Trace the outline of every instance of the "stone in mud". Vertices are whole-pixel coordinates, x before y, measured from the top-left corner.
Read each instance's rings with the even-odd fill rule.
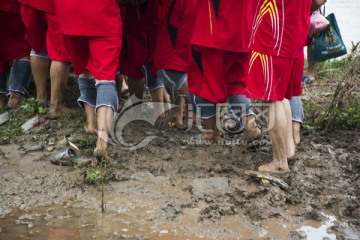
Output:
[[[42,151],[44,149],[44,145],[40,143],[41,144],[37,144],[26,149],[26,152],[31,152]]]
[[[229,182],[227,178],[221,177],[212,177],[214,178],[194,179],[194,180],[191,185],[191,191],[195,196],[199,197],[203,197],[206,195],[210,195],[222,193],[224,191],[229,187]]]
[[[305,232],[301,230],[299,231],[294,231],[290,232],[289,237],[290,240],[305,240],[307,239],[307,235],[306,232]]]
[[[153,176],[150,172],[147,171],[143,171],[145,172],[140,172],[136,173],[131,176],[131,179],[139,181],[146,181],[154,178],[154,174]]]
[[[9,122],[10,116],[9,112],[3,112],[5,113],[0,114],[0,125],[1,125],[7,122],[8,120]]]

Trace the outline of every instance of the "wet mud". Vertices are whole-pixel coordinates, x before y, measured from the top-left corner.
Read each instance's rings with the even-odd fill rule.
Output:
[[[225,135],[225,141],[217,145],[201,145],[189,139],[196,133],[195,128],[186,132],[164,126],[153,127],[145,123],[132,123],[124,130],[124,140],[138,142],[148,136],[157,136],[149,144],[142,148],[132,151],[125,150],[118,146],[111,146],[110,151],[113,166],[104,170],[103,185],[99,181],[93,184],[86,176],[87,166],[66,166],[54,165],[51,161],[64,146],[63,136],[70,135],[72,143],[80,147],[82,156],[90,158],[94,136],[85,135],[82,126],[83,115],[77,125],[66,120],[48,120],[34,132],[19,137],[16,142],[0,146],[0,239],[59,239],[70,236],[74,239],[350,239],[360,239],[360,149],[360,132],[353,131],[326,132],[302,129],[302,140],[293,159],[289,161],[291,172],[286,174],[271,174],[276,178],[283,180],[288,186],[287,190],[272,181],[264,181],[245,174],[245,170],[256,170],[258,166],[271,160],[271,146],[265,134],[259,142],[244,142],[241,135]],[[102,193],[106,213],[101,213]],[[40,144],[44,147],[29,151],[33,147]]]

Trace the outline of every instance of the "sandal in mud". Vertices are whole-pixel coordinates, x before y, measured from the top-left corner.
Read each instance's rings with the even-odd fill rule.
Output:
[[[257,179],[260,180],[261,184],[266,185],[273,184],[271,185],[276,185],[285,190],[286,190],[290,187],[289,186],[286,182],[281,179],[274,177],[267,173],[261,172],[259,171],[247,170],[246,169],[245,174],[249,176]]]
[[[76,150],[70,147],[66,147],[60,151],[55,157],[50,159],[51,163],[58,165],[67,166],[71,166],[76,165],[81,166],[85,166],[91,163],[92,162],[88,159],[85,159],[79,156],[79,155]]]

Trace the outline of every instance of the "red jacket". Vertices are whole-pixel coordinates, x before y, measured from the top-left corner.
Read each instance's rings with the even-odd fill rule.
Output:
[[[311,0],[254,0],[258,6],[253,23],[250,47],[252,50],[269,55],[286,57],[291,58],[295,58],[303,54],[303,47],[305,46],[308,34],[310,19],[310,12]]]
[[[206,47],[235,52],[245,52],[249,51],[248,48],[249,39],[254,7],[253,9],[252,0],[228,0],[224,1],[214,0],[197,0],[200,2],[196,24],[193,37],[192,38],[192,44]]]

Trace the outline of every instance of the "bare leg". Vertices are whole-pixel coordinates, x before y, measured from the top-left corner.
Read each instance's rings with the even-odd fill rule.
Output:
[[[97,159],[102,160],[100,159],[108,160],[109,156],[108,155],[108,140],[110,127],[112,123],[112,119],[114,113],[111,107],[103,106],[102,106],[97,109],[97,122],[98,132],[97,130],[98,136],[97,143],[96,147],[94,151],[94,154]]]
[[[292,121],[292,125],[293,137],[294,142],[297,146],[299,144],[301,140],[300,133],[301,124],[300,122]]]
[[[37,95],[37,99],[46,102],[48,97],[46,87],[49,72],[50,60],[50,59],[44,57],[32,56],[30,57],[30,61],[32,72],[33,78],[36,88]]]
[[[96,120],[95,107],[94,107],[90,105],[85,102],[83,102],[83,104],[87,119],[87,124],[85,127],[85,132],[91,134],[95,133],[96,131]],[[93,76],[89,72],[85,71],[84,73],[80,74],[79,78],[92,78]]]
[[[259,138],[261,135],[261,131],[259,127],[257,126],[256,119],[254,115],[247,115],[245,121],[245,126],[244,139],[252,140],[253,139]]]
[[[284,173],[290,171],[288,165],[288,152],[287,148],[288,148],[287,142],[288,138],[288,126],[289,120],[287,119],[287,115],[283,101],[278,101],[270,103],[269,114],[269,121],[268,125],[270,129],[269,130],[269,137],[272,142],[272,146],[273,156],[272,162],[259,166],[259,171],[274,172],[279,172]],[[291,122],[291,115],[290,120]]]
[[[307,77],[310,77],[308,78],[313,79],[315,75],[315,68],[316,62],[311,61],[310,58],[310,50],[311,52],[309,45],[307,48],[307,59],[308,63],[307,72]]]
[[[164,108],[164,99],[165,89],[162,87],[160,87],[150,92],[151,98],[152,98],[152,102],[155,103],[154,108],[154,110],[155,116],[159,116],[163,118],[165,117]]]
[[[69,74],[70,70],[70,63],[66,63],[53,60],[51,64],[50,70],[51,86],[51,92],[50,107],[49,116],[52,118],[57,118],[62,116],[67,113],[71,112],[72,111],[68,108],[62,106],[63,95],[63,91],[64,91],[67,84]]]
[[[283,102],[283,104],[286,116],[287,124],[287,137],[286,141],[287,147],[287,155],[288,159],[292,158],[295,154],[295,144],[293,136],[292,123],[291,107],[290,106],[289,100],[285,99],[281,102]]]
[[[116,87],[119,103],[120,103],[121,98],[121,94],[124,82],[125,82],[124,78],[125,76],[121,74],[118,74],[116,77],[115,82],[116,80]]]
[[[177,96],[178,100],[178,107],[176,108],[175,117],[175,122],[178,128],[183,128],[183,118],[185,99],[182,95],[179,95]]]
[[[137,98],[142,100],[143,99],[144,85],[144,79],[142,78],[129,78],[128,80],[128,84],[130,96],[132,96],[134,93]]]
[[[214,141],[215,143],[218,141],[219,135],[219,130],[217,129],[216,122],[216,118],[215,116],[207,119],[202,119],[205,129],[210,130],[209,132],[205,132],[201,133],[201,140],[207,140]]]

